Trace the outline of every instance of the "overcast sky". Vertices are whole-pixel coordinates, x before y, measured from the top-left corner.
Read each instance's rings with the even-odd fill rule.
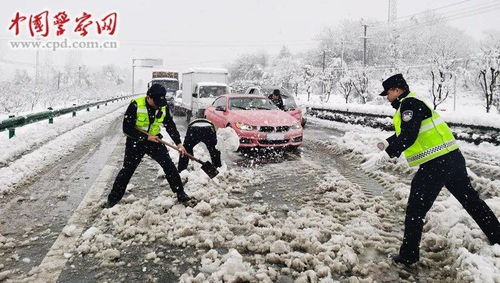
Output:
[[[314,39],[324,27],[337,25],[342,19],[369,19],[387,21],[388,7],[388,0],[311,0],[307,1],[297,0],[208,0],[120,1],[91,0],[68,3],[70,1],[17,1],[3,1],[0,13],[0,71],[11,70],[16,65],[5,63],[14,61],[33,64],[35,60],[35,51],[12,50],[8,44],[8,40],[22,39],[21,35],[15,38],[13,31],[8,29],[11,20],[17,12],[27,16],[49,10],[51,17],[60,11],[66,11],[72,21],[83,12],[87,12],[97,19],[111,12],[118,12],[118,25],[116,34],[108,38],[119,42],[120,48],[115,50],[88,50],[70,53],[66,51],[40,51],[41,58],[51,57],[53,62],[62,66],[69,57],[77,64],[101,65],[110,63],[126,67],[131,65],[131,58],[163,58],[165,68],[183,71],[190,67],[200,66],[209,67],[221,67],[235,59],[240,54],[262,51],[272,54],[277,52],[285,44],[293,53],[314,47],[317,43]],[[399,0],[397,4],[397,13],[399,17],[445,6],[437,11],[448,15],[459,14],[449,23],[477,39],[481,38],[483,30],[500,27],[500,0],[423,0],[419,1]],[[27,26],[25,22],[21,26],[21,33],[29,38]],[[97,37],[94,30],[92,35],[86,36],[86,40],[105,37]],[[67,37],[80,38],[70,29]],[[149,70],[143,70],[139,75],[147,74]],[[468,14],[474,14],[468,17],[462,17]],[[32,67],[25,65],[27,69]]]

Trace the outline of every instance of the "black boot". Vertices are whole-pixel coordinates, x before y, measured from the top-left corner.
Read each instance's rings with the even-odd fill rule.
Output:
[[[107,209],[111,208],[117,204],[119,202],[115,202],[107,200],[107,201],[102,204],[101,207],[104,208],[109,208]]]
[[[392,258],[394,262],[398,264],[402,264],[407,267],[413,267],[417,261],[412,261],[404,258],[400,255],[398,254]]]
[[[179,191],[181,192],[177,192],[177,199],[179,203],[184,203],[189,202],[192,198],[187,195],[184,191]]]

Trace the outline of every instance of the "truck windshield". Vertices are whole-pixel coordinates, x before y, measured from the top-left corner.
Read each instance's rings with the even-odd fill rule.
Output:
[[[200,86],[199,91],[199,97],[202,98],[217,97],[221,95],[226,94],[227,91],[226,86]]]
[[[153,80],[152,83],[155,84],[161,84],[167,91],[169,90],[174,91],[179,90],[179,83],[178,81],[170,80]]]

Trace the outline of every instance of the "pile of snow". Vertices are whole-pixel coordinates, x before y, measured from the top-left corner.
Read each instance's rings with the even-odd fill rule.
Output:
[[[217,149],[222,152],[232,152],[237,151],[240,145],[240,140],[238,136],[234,130],[230,127],[225,127],[227,128],[221,128],[217,130],[217,140],[218,142],[216,146]]]

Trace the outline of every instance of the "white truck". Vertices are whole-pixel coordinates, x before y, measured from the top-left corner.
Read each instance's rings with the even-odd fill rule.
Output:
[[[182,104],[181,106],[186,114],[187,121],[190,121],[191,117],[204,117],[204,110],[213,102],[215,98],[221,95],[230,93],[230,89],[228,86],[228,71],[225,69],[203,68],[194,68],[182,74]]]
[[[179,73],[174,71],[156,70],[152,72],[152,80],[148,84],[148,88],[153,84],[159,84],[163,86],[166,90],[166,97],[168,102],[169,109],[173,115],[174,107],[174,101],[178,91],[179,91]]]

